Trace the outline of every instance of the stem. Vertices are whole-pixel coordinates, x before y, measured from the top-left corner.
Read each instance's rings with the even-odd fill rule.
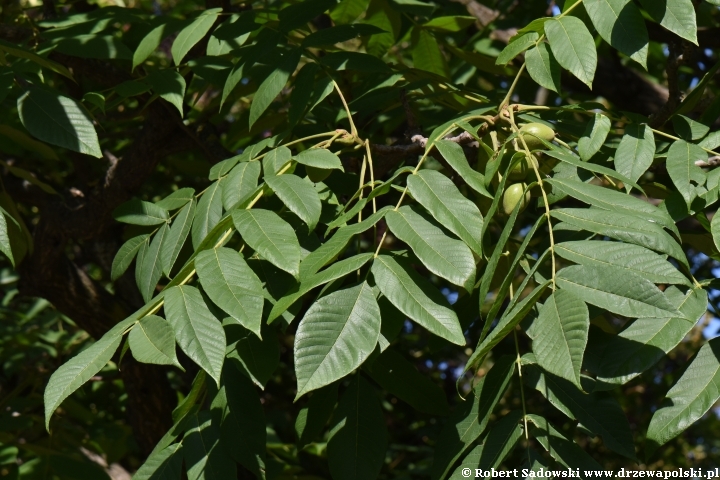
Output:
[[[371,151],[369,140],[366,140],[365,143],[366,154],[368,162],[370,169],[370,177],[372,186],[371,193],[374,189],[375,185],[374,170]],[[373,226],[373,247],[376,248],[377,236],[377,222]],[[373,214],[377,212],[376,198],[373,196],[372,202]]]
[[[355,125],[348,105],[338,85],[335,80],[331,78],[334,86],[340,97],[347,114],[351,129],[351,134],[354,138],[358,139],[358,133]]]
[[[672,139],[676,141],[683,140],[678,137],[674,136],[658,130],[648,127],[653,132],[660,135],[670,139]],[[720,153],[714,151],[703,147],[699,147],[701,148],[708,153],[709,153],[716,156],[720,156]]]
[[[501,103],[498,110],[501,111],[509,104],[512,95],[519,81],[520,77],[522,73],[526,68],[526,64],[527,63],[523,62],[514,79],[505,97]]]
[[[561,18],[567,15],[568,14],[580,4],[582,3],[582,0],[577,0],[573,5],[559,15],[557,18]]]

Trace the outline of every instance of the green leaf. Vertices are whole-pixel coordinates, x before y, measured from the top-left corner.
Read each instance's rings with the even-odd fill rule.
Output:
[[[561,257],[581,265],[588,265],[611,266],[645,278],[653,283],[660,284],[679,284],[690,285],[689,280],[668,261],[666,256],[660,255],[640,246],[624,243],[596,240],[588,240],[584,241],[572,241],[556,244],[555,253]]]
[[[232,362],[236,367],[263,390],[279,365],[280,357],[280,348],[276,332],[265,323],[261,329],[262,339],[245,328],[242,337],[227,348],[225,357]]]
[[[116,221],[130,224],[151,226],[166,223],[169,217],[167,210],[149,202],[134,199],[122,204],[113,211],[113,216]]]
[[[632,460],[636,460],[631,429],[625,414],[615,398],[606,394],[590,393],[585,393],[568,381],[551,374],[544,373],[535,365],[528,365],[523,369],[527,374],[525,380],[543,395],[559,410],[573,420],[577,420],[587,429],[596,434],[601,436],[606,447]]]
[[[163,365],[174,365],[182,369],[176,356],[175,347],[175,337],[172,328],[166,320],[155,315],[150,315],[141,319],[132,329],[128,337],[129,345],[134,358],[143,363],[147,363]]]
[[[498,359],[486,375],[481,378],[465,402],[459,404],[453,412],[441,432],[437,441],[433,463],[430,473],[432,480],[441,480],[445,478],[453,465],[483,432],[486,428],[492,412],[497,404],[504,394],[515,371],[515,359],[510,356],[503,356]]]
[[[120,39],[110,35],[94,34],[80,34],[60,39],[56,41],[55,51],[63,54],[82,58],[97,59],[117,59],[128,60],[132,58],[132,53]]]
[[[256,30],[259,25],[255,23],[255,16],[253,11],[247,11],[240,14],[231,14],[228,19],[215,29],[213,33],[209,38],[206,52],[208,56],[217,56],[226,54],[239,49],[248,39],[252,31]]]
[[[296,418],[295,425],[295,429],[298,440],[298,448],[302,449],[319,436],[330,418],[338,398],[338,383],[333,383],[314,392],[310,398],[307,406],[301,409]]]
[[[396,8],[395,2],[391,5],[389,1],[385,0],[370,0],[364,19],[364,23],[372,24],[386,31],[387,33],[372,36],[367,42],[367,53],[376,57],[382,58],[394,44],[400,33],[402,25],[402,14]]]
[[[322,207],[318,194],[309,179],[302,179],[295,175],[290,174],[286,175],[270,176],[265,177],[266,184],[270,187],[285,205],[302,220],[307,224],[309,232],[314,230],[320,218]]]
[[[222,202],[224,207],[227,211],[247,200],[253,192],[257,189],[259,176],[260,176],[261,166],[259,161],[253,161],[251,162],[242,162],[233,168],[225,179],[222,184]]]
[[[204,290],[213,302],[239,323],[261,337],[262,312],[264,300],[262,294],[262,285],[260,280],[250,268],[240,253],[231,249],[223,247],[200,252],[195,259],[195,266],[199,278]]]
[[[15,265],[15,260],[12,251],[6,218],[4,214],[4,209],[0,214],[0,251],[6,255],[14,267]],[[137,247],[132,253],[132,255],[123,269],[118,276],[122,274],[129,264],[137,251]],[[117,254],[113,263],[113,271],[115,271],[115,261],[118,257]]]
[[[597,64],[597,54],[593,38],[584,23],[579,18],[572,16],[567,16],[560,18],[553,18],[544,23],[544,27],[552,52],[560,65],[569,71],[590,88],[591,88]]]
[[[173,42],[171,50],[172,55],[175,65],[180,65],[186,55],[209,31],[215,22],[216,19],[222,10],[221,8],[214,8],[212,9],[204,10],[199,16],[181,30]]]
[[[584,480],[591,477],[585,474],[585,470],[602,470],[602,468],[585,450],[575,443],[564,436],[545,419],[537,415],[531,414],[527,415],[528,420],[538,428],[531,428],[530,432],[530,436],[536,439],[550,454],[554,459],[567,468],[580,472],[580,478]]]
[[[292,227],[274,212],[260,209],[237,210],[232,213],[232,218],[235,226],[245,242],[263,257],[276,266],[296,277],[298,276],[301,253],[298,240]]]
[[[222,216],[222,183],[224,183],[224,179],[215,182],[207,188],[198,203],[191,231],[191,236],[193,246],[197,251],[198,247],[208,234],[218,223]]]
[[[442,32],[458,32],[467,28],[475,24],[477,18],[470,16],[442,16],[438,17],[435,17],[422,25],[422,28]]]
[[[676,133],[682,138],[688,141],[698,140],[706,136],[711,127],[680,114],[675,114],[672,118],[672,122]]]
[[[652,164],[656,146],[653,133],[649,126],[645,124],[632,124],[626,126],[624,135],[617,149],[614,159],[615,168],[621,174],[629,178],[635,182],[643,175]]]
[[[61,95],[54,91],[34,86],[30,86],[25,93],[18,98],[17,103],[18,115],[24,127],[36,138],[47,143],[99,158],[102,156],[97,135],[91,119],[81,105],[74,99]]]
[[[455,234],[462,240],[478,255],[482,255],[482,247],[480,241],[482,235],[483,219],[476,205],[461,194],[455,185],[445,176],[438,172],[431,170],[422,170],[414,175],[410,175],[407,179],[407,183],[410,193],[421,205],[427,209],[440,224]]]
[[[152,53],[157,48],[164,37],[171,33],[168,28],[168,24],[164,23],[154,28],[144,36],[136,48],[133,54],[132,71],[139,65],[143,63]]]
[[[144,249],[142,257],[138,254],[138,260],[136,263],[136,283],[145,302],[148,302],[153,296],[158,282],[162,276],[161,255],[161,249],[167,235],[169,229],[167,224],[163,224],[145,251]]]
[[[163,449],[153,452],[133,476],[133,480],[174,480],[180,478],[182,469],[182,464],[183,458],[182,453],[182,443],[175,443]]]
[[[599,151],[606,139],[611,127],[610,119],[605,115],[596,112],[592,121],[588,123],[582,137],[578,141],[578,151],[582,159],[587,161]]]
[[[59,367],[51,376],[44,393],[45,417],[45,427],[49,432],[49,422],[53,413],[67,397],[100,371],[110,360],[119,346],[122,339],[122,331],[117,328],[113,328],[92,345]]]
[[[146,242],[149,236],[148,234],[144,234],[132,238],[123,244],[114,258],[111,269],[111,280],[114,281],[118,279],[125,272],[140,249],[142,245]]]
[[[371,55],[359,52],[345,51],[339,52],[331,52],[326,54],[321,60],[321,64],[331,71],[341,71],[345,70],[366,73],[386,73],[390,72],[389,67],[381,60]],[[372,37],[374,38],[383,37],[385,34]]]
[[[373,253],[363,253],[334,263],[324,270],[318,273],[301,277],[301,282],[294,288],[287,292],[274,306],[268,317],[268,323],[272,322],[286,311],[297,301],[312,289],[324,284],[338,279],[358,270],[373,257]]]
[[[533,341],[532,349],[537,358],[538,364],[547,371],[571,382],[581,389],[580,374],[584,352],[587,344],[590,321],[587,307],[583,301],[567,290],[559,290],[552,293],[545,303],[538,308],[539,313],[527,333]]]
[[[189,202],[193,201],[195,198],[194,194],[196,190],[188,187],[179,189],[169,195],[162,200],[155,203],[158,206],[169,211],[175,210],[183,207]]]
[[[535,45],[535,44],[539,38],[538,32],[530,32],[522,35],[518,35],[511,40],[498,56],[496,63],[498,65],[506,65],[518,55]],[[526,56],[526,62],[527,60],[527,54]]]
[[[371,269],[376,283],[380,290],[391,302],[397,308],[411,319],[431,332],[457,345],[465,345],[466,341],[455,312],[448,307],[446,298],[426,279],[421,276],[408,265],[401,265],[396,258],[386,255],[379,255],[374,261]]]
[[[563,192],[589,205],[608,211],[634,215],[646,221],[649,220],[666,228],[679,237],[679,232],[672,218],[666,211],[662,210],[647,202],[630,195],[602,187],[570,179],[555,178],[545,180]]]
[[[551,281],[549,280],[537,286],[528,296],[515,305],[511,304],[509,310],[505,312],[489,335],[480,342],[475,350],[468,360],[465,367],[465,371],[480,365],[489,351],[503,339],[524,319],[535,304],[544,293],[546,288],[550,285]],[[494,319],[486,319],[487,324],[491,323]]]
[[[649,37],[641,13],[631,0],[583,0],[583,4],[593,24],[602,38],[608,43],[618,50],[631,58],[647,69],[647,61]]]
[[[565,150],[548,143],[545,145],[552,149],[542,152],[577,168],[597,173],[621,180],[624,183],[638,189],[638,190],[643,191],[641,187],[625,176],[612,169],[590,162],[585,162],[576,156]]]
[[[707,153],[700,147],[682,140],[678,140],[671,145],[668,151],[666,162],[667,171],[674,184],[679,190],[689,209],[692,202],[697,195],[694,183],[700,186],[704,185],[706,178],[706,173],[699,167],[695,165],[695,161],[700,160],[704,161],[707,160]]]
[[[529,74],[533,80],[541,86],[548,89],[559,93],[561,89],[561,84],[560,80],[561,72],[560,65],[547,44],[544,41],[528,51],[525,56],[526,66]],[[533,35],[531,33],[525,35]]]
[[[331,11],[329,14],[335,25],[339,25],[351,23],[355,20],[367,9],[369,1],[367,0],[341,0]]]
[[[637,244],[662,253],[668,254],[687,266],[687,260],[683,251],[679,244],[657,224],[646,221],[639,221],[639,216],[616,212],[610,215],[605,210],[564,208],[551,211],[551,215],[557,219],[579,228],[630,243]]]
[[[480,194],[489,198],[494,198],[487,191],[485,187],[485,179],[483,175],[473,169],[468,163],[461,146],[454,142],[446,140],[438,140],[435,144],[438,150],[453,169],[461,176],[468,186]]]
[[[209,410],[193,414],[190,418],[191,427],[184,436],[182,452],[184,457],[188,480],[211,480],[225,478],[232,478],[236,473],[237,468],[234,462],[227,454],[220,442],[220,433],[216,425],[214,425]]]
[[[295,338],[294,359],[298,388],[296,399],[308,392],[322,387],[344,377],[360,366],[375,348],[380,332],[380,309],[369,285],[364,282],[358,286],[337,291],[319,299],[310,307],[300,323]]]
[[[433,415],[447,415],[450,409],[444,391],[426,376],[418,372],[414,365],[407,360],[399,353],[389,347],[366,368],[372,379],[382,388],[412,406],[415,410]]]
[[[356,480],[377,478],[385,459],[388,437],[380,402],[372,386],[359,374],[354,376],[349,386],[343,394],[333,417],[330,435],[327,446],[327,455],[330,472],[334,480]]]
[[[312,33],[303,39],[302,44],[303,48],[308,48],[324,46],[330,46],[360,37],[384,33],[385,31],[373,25],[357,23],[359,24],[338,25],[323,29]]]
[[[220,412],[221,421],[220,428],[220,443],[233,459],[249,470],[258,478],[264,478],[266,450],[266,429],[265,416],[260,398],[251,381],[243,375],[239,375],[229,364],[223,368],[223,381],[220,389],[211,403],[211,410]],[[210,477],[213,479],[218,478],[231,478],[235,474],[236,468],[233,464],[232,475],[223,477]]]
[[[616,336],[612,336],[602,347],[602,356],[595,371],[598,382],[595,388],[611,388],[628,382],[652,366],[680,343],[707,311],[707,293],[701,289],[693,289],[684,294],[675,287],[670,287],[664,293],[682,315],[674,318],[641,318],[636,320]]]
[[[0,40],[0,52],[4,52],[15,57],[27,59],[39,65],[66,77],[67,78],[74,81],[72,74],[66,67],[58,63],[21,48],[16,45]]]
[[[190,231],[196,209],[196,203],[194,198],[179,211],[163,242],[161,256],[162,271],[168,278],[184,244]]]
[[[665,400],[659,409],[655,411],[647,431],[646,454],[649,458],[655,450],[677,436],[702,417],[720,398],[720,336],[705,343],[676,384],[668,392]]]
[[[198,289],[191,286],[184,285],[173,287],[165,291],[164,297],[165,301],[164,307],[168,321],[173,328],[177,342],[185,353],[214,379],[219,384],[225,353],[226,340],[224,331],[220,323],[209,310]]]
[[[295,70],[300,59],[301,49],[298,48],[285,53],[277,66],[263,81],[260,85],[254,97],[250,107],[249,124],[250,128],[254,124],[279,94],[285,86],[290,76]]]
[[[300,265],[300,277],[304,279],[318,271],[341,252],[355,235],[365,232],[383,218],[387,212],[394,208],[391,206],[386,206],[359,223],[341,227],[329,240],[305,257]]]
[[[415,254],[426,267],[433,273],[455,284],[463,287],[468,291],[472,291],[475,280],[475,262],[471,251],[464,243],[446,236],[440,227],[430,222],[410,206],[405,206],[396,211],[391,211],[386,214],[386,220],[388,227],[396,237],[410,246]]]
[[[661,318],[682,316],[663,293],[650,280],[614,267],[596,265],[592,266],[577,265],[564,268],[558,272],[556,280],[559,287],[570,291],[586,302],[617,314],[632,318],[645,318],[654,317]]]
[[[180,117],[184,117],[183,102],[186,86],[185,80],[180,73],[173,69],[164,69],[150,74],[143,80],[149,83],[156,94],[176,107],[180,113]]]
[[[283,8],[278,15],[280,21],[279,28],[283,33],[288,32],[297,28],[301,27],[337,4],[337,0],[309,0],[300,4],[294,4],[289,7]]]
[[[268,152],[263,158],[263,175],[266,177],[274,176],[281,168],[291,160],[292,153],[291,153],[290,149],[284,146],[281,146]]]
[[[427,31],[415,27],[412,32],[413,46],[411,51],[414,68],[430,72],[444,77],[448,77],[447,67],[446,63],[437,41],[433,35]]]
[[[304,165],[322,169],[337,169],[344,171],[340,158],[335,154],[324,148],[312,148],[303,151],[293,157],[293,159],[299,163]]]
[[[664,27],[679,36],[697,45],[697,33],[696,18],[694,6],[691,0],[665,0],[661,1],[647,0],[641,0],[641,3],[650,16]]]

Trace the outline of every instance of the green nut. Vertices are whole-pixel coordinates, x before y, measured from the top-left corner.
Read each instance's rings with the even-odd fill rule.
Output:
[[[549,142],[555,139],[555,132],[549,127],[540,123],[530,123],[522,126],[519,130],[522,137],[530,150],[533,150],[545,148],[545,145],[542,140]],[[519,147],[523,144],[519,141]]]
[[[529,191],[524,194],[525,188],[528,186],[524,183],[518,183],[508,186],[503,195],[502,205],[505,215],[511,215],[518,203],[522,202],[519,211],[522,212],[527,206],[531,200],[531,195]]]

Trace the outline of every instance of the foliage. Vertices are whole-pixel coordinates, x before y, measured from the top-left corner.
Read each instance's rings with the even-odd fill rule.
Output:
[[[720,216],[714,216],[720,192],[718,57],[697,25],[713,30],[720,14],[710,1],[580,0],[559,5],[529,0],[526,7],[405,0],[308,0],[288,3],[183,2],[129,7],[45,2],[42,8],[3,8],[3,33],[21,41],[0,43],[4,184],[0,205],[0,248],[33,295],[45,296],[72,318],[76,291],[94,292],[79,302],[120,298],[114,307],[98,304],[91,314],[105,316],[101,328],[69,319],[39,299],[28,305],[8,296],[10,325],[2,348],[26,344],[45,352],[43,368],[51,371],[41,408],[37,374],[22,378],[5,352],[8,413],[3,430],[24,433],[1,437],[4,472],[22,478],[98,478],[112,474],[112,464],[136,471],[135,478],[332,478],[336,480],[399,477],[461,478],[460,468],[565,466],[584,469],[717,465],[717,443],[702,450],[703,437],[720,438],[712,408],[720,398],[720,338],[704,340],[696,327],[715,303],[715,261],[720,261]],[[598,82],[610,55],[622,78],[666,95],[651,116]],[[154,435],[152,452],[135,443],[120,418],[146,402],[172,424]],[[159,365],[179,399],[175,406],[141,396],[157,394],[128,385],[136,362]],[[107,237],[114,239],[113,261],[89,250]],[[75,233],[63,218],[77,211],[92,213]],[[668,88],[632,73],[638,68],[657,78],[665,69]],[[43,282],[66,272],[68,285]],[[500,40],[508,23],[522,28]],[[25,403],[15,397],[31,388]]]

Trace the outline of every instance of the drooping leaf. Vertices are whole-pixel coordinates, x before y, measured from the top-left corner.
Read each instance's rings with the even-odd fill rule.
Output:
[[[326,386],[314,392],[310,398],[308,405],[300,410],[295,422],[295,429],[298,439],[298,448],[302,448],[307,445],[320,435],[331,416],[338,398],[338,382]]]
[[[173,365],[181,367],[176,356],[175,347],[175,337],[172,328],[166,320],[152,314],[141,319],[133,328],[128,336],[129,345],[134,358],[140,362],[164,365]]]
[[[223,205],[222,200],[222,185],[225,180],[218,180],[208,187],[198,203],[191,230],[191,236],[193,247],[197,250],[198,247],[212,229],[217,225],[221,218]]]
[[[581,229],[627,242],[636,244],[671,256],[685,265],[688,265],[686,257],[679,244],[657,224],[647,221],[638,221],[643,217],[616,212],[610,215],[605,210],[565,208],[551,211],[553,217]]]
[[[544,27],[552,52],[560,65],[568,70],[591,89],[597,64],[597,54],[593,38],[584,23],[579,18],[572,16],[566,16],[561,18],[554,18],[544,22]]]
[[[96,157],[102,157],[98,138],[91,119],[78,102],[71,98],[61,95],[55,91],[39,87],[30,86],[25,93],[18,98],[17,103],[18,115],[24,127],[35,137],[44,142]]]
[[[543,305],[539,307],[539,314],[527,332],[533,341],[532,347],[539,365],[547,371],[567,380],[575,384],[578,388],[582,388],[580,382],[580,372],[584,353],[588,338],[588,333],[590,321],[587,307],[583,301],[567,290],[559,290],[554,292]]]
[[[320,217],[322,208],[321,202],[317,192],[310,181],[307,179],[302,179],[295,175],[280,175],[276,176],[269,176],[265,178],[266,183],[292,212],[296,214],[302,220],[306,223],[310,231],[314,230]]]
[[[264,411],[258,394],[252,382],[229,365],[223,367],[223,379],[222,384],[211,404],[212,411],[219,411],[221,421],[219,431],[220,444],[233,459],[255,474],[257,478],[263,478],[265,468],[266,446],[266,428]]]
[[[189,202],[178,213],[163,242],[161,254],[162,271],[168,278],[191,229],[191,225],[195,216],[196,206],[194,198]]]
[[[655,151],[655,141],[653,133],[649,126],[644,124],[632,124],[626,126],[624,135],[616,151],[614,162],[616,170],[627,177],[636,182],[647,170],[652,164]]]
[[[462,240],[478,255],[482,255],[482,247],[480,241],[482,233],[483,219],[477,206],[461,194],[455,185],[446,177],[438,172],[431,170],[421,170],[415,175],[410,175],[407,180],[409,191],[416,200],[427,209],[440,224],[457,235]]]
[[[640,246],[624,243],[595,240],[587,240],[585,241],[572,241],[556,244],[555,251],[561,257],[581,265],[594,265],[618,267],[631,273],[645,278],[655,284],[682,284],[689,285],[689,280],[676,269],[665,257]]]
[[[525,34],[514,37],[502,51],[498,56],[496,63],[498,65],[505,65],[512,61],[515,57],[531,47],[536,43],[539,38],[538,32],[530,32]]]
[[[414,68],[430,72],[443,77],[447,77],[447,65],[437,41],[433,35],[426,30],[415,28],[412,35],[413,41],[413,46],[411,51]]]
[[[492,412],[497,404],[504,394],[515,371],[515,359],[510,356],[503,356],[497,360],[491,369],[477,384],[464,402],[458,405],[451,415],[443,428],[437,441],[432,467],[430,472],[432,480],[440,480],[444,479],[453,465],[467,450],[486,428]]]
[[[485,180],[484,176],[470,167],[465,156],[461,146],[454,142],[443,140],[438,140],[435,144],[438,150],[449,164],[463,179],[472,189],[484,196],[490,198],[494,198],[489,193],[485,187]]]
[[[185,95],[186,83],[184,78],[180,73],[173,69],[165,69],[153,73],[147,76],[144,80],[150,84],[154,92],[159,96],[170,103],[178,109],[181,117],[184,117],[183,104],[183,100]]]
[[[261,165],[259,161],[251,161],[249,162],[241,162],[233,168],[225,179],[222,184],[222,202],[226,212],[248,199],[251,194],[256,190],[261,169]]]
[[[653,19],[672,32],[685,39],[697,44],[697,32],[695,8],[691,0],[665,0],[661,1],[645,0],[641,0],[641,4]]]
[[[182,464],[183,458],[182,453],[182,443],[175,443],[150,455],[145,462],[137,471],[133,476],[133,480],[174,480],[180,478],[182,469]]]
[[[342,171],[343,167],[340,158],[335,154],[324,148],[314,148],[305,150],[294,156],[293,159],[299,163],[308,166],[324,169],[338,169]]]
[[[476,23],[476,18],[471,16],[441,16],[439,17],[435,17],[422,25],[422,28],[432,30],[443,32],[457,32],[463,30]]]
[[[261,84],[253,99],[250,109],[249,124],[251,128],[285,86],[290,76],[295,70],[300,59],[301,49],[295,49],[284,54],[281,60],[275,69]]]
[[[58,406],[71,394],[96,374],[105,366],[115,353],[122,339],[122,331],[116,328],[111,330],[92,345],[59,367],[51,376],[44,393],[45,417],[45,427],[49,431],[50,418]]]
[[[177,342],[185,353],[214,379],[219,385],[222,366],[224,361],[226,341],[224,331],[218,319],[211,313],[202,297],[199,290],[191,286],[184,285],[173,287],[165,291],[165,309],[167,320],[173,328]]]
[[[649,368],[679,344],[707,311],[707,293],[701,289],[692,289],[686,295],[675,287],[670,287],[665,292],[666,296],[681,313],[681,317],[665,318],[641,318],[636,320],[628,327],[602,345],[602,356],[595,371],[598,381],[595,388],[613,388],[617,385],[626,383],[636,377]]]
[[[332,27],[316,31],[304,38],[301,45],[306,48],[334,45],[338,43],[345,42],[360,37],[384,33],[385,31],[373,25],[359,23],[355,24],[341,25],[336,25]]]
[[[720,338],[715,337],[702,346],[690,365],[677,382],[667,393],[666,399],[658,410],[654,413],[647,431],[646,456],[650,456],[660,447],[681,433],[698,420],[720,399]]]
[[[534,427],[530,429],[530,435],[538,441],[552,457],[562,465],[570,469],[579,473],[579,477],[584,480],[591,478],[590,476],[585,474],[586,470],[590,471],[601,470],[602,468],[585,450],[571,440],[568,439],[544,418],[534,414],[527,415],[528,424],[533,423]]]
[[[261,337],[262,312],[264,300],[262,294],[262,285],[260,280],[250,268],[241,254],[231,249],[223,247],[200,252],[195,259],[195,267],[204,290],[213,302],[239,323]]]
[[[332,419],[330,436],[327,446],[329,469],[334,480],[357,480],[377,478],[385,458],[388,434],[386,429],[380,402],[372,386],[359,374],[354,377],[342,396]]]
[[[173,60],[176,65],[180,65],[182,61],[191,48],[201,40],[209,31],[215,22],[216,19],[222,10],[221,8],[213,8],[204,11],[189,24],[181,30],[173,42],[171,50]]]
[[[578,152],[583,160],[587,161],[600,150],[606,139],[611,127],[610,119],[604,114],[596,113],[591,121],[587,125],[585,131],[578,141]],[[599,0],[604,2],[605,0]]]
[[[389,228],[396,237],[409,245],[420,260],[431,272],[455,284],[464,287],[467,291],[472,291],[475,280],[475,272],[474,259],[471,251],[463,242],[451,238],[444,234],[441,228],[430,222],[411,207],[405,206],[398,210],[388,212],[385,217]]]
[[[364,282],[358,286],[338,291],[319,299],[310,307],[300,323],[296,334],[294,347],[295,369],[298,385],[297,398],[308,392],[325,386],[345,376],[360,366],[375,348],[380,332],[380,311],[371,287]]]
[[[610,266],[595,265],[591,266],[576,265],[564,268],[558,272],[556,279],[559,287],[570,291],[586,302],[617,314],[632,318],[645,318],[652,317],[661,318],[682,316],[662,292],[653,283],[641,276]]]
[[[127,269],[144,243],[146,242],[149,236],[148,234],[144,234],[132,238],[123,244],[114,258],[111,270],[111,280],[114,281],[118,279]]]
[[[218,427],[212,421],[210,411],[202,411],[191,415],[190,420],[191,427],[183,438],[183,446],[182,451],[185,462],[188,480],[207,480],[223,478],[231,478],[237,475],[235,464],[220,443],[220,433]]]
[[[670,146],[667,155],[666,165],[668,173],[674,184],[685,200],[688,209],[697,195],[696,189],[694,183],[700,186],[704,185],[706,178],[706,173],[699,167],[695,165],[695,161],[700,160],[705,161],[707,158],[707,153],[700,147],[682,140],[678,140]]]
[[[232,218],[235,226],[245,242],[267,260],[283,270],[294,276],[298,276],[301,253],[299,244],[293,228],[273,211],[258,209],[250,210],[237,210],[232,213]]]
[[[410,318],[433,333],[455,344],[464,345],[466,342],[456,314],[447,305],[447,301],[437,289],[408,265],[401,264],[396,258],[388,255],[379,255],[373,263],[372,271],[376,284],[393,305]]]
[[[172,193],[163,199],[155,203],[158,206],[169,211],[175,210],[181,208],[194,199],[195,189],[187,187],[186,188],[182,188]]]
[[[113,216],[116,221],[130,224],[151,226],[152,225],[158,225],[167,222],[169,216],[167,210],[153,203],[143,201],[134,199],[122,204],[113,211]]]
[[[280,347],[276,332],[265,323],[260,332],[264,335],[260,338],[249,330],[245,329],[241,337],[226,349],[226,359],[234,363],[236,368],[243,373],[262,389],[263,389],[278,368],[280,360]]]
[[[533,80],[541,86],[548,89],[559,93],[561,88],[560,78],[561,72],[560,65],[554,56],[547,43],[543,42],[526,52],[525,58],[527,70]]]
[[[638,9],[631,0],[583,0],[583,4],[595,27],[603,39],[618,50],[631,58],[647,69],[647,60],[649,39],[642,15]]]
[[[450,411],[444,391],[440,388],[426,376],[418,372],[416,368],[401,355],[392,348],[388,348],[366,368],[371,377],[384,389],[407,403],[418,411],[435,415],[447,415]]]
[[[167,224],[163,224],[150,243],[147,249],[143,251],[142,259],[138,254],[138,260],[136,264],[136,279],[137,285],[143,298],[147,302],[152,298],[158,282],[162,276],[161,249],[167,235],[169,229]]]

